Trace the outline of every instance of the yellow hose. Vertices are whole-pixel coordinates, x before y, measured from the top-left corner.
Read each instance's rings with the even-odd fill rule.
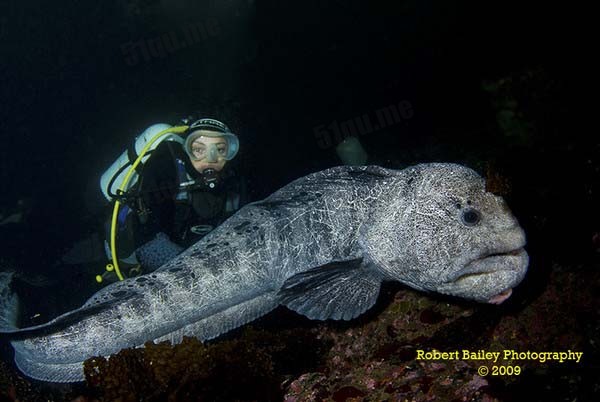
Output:
[[[178,134],[184,133],[190,126],[176,126],[164,130],[156,134],[144,147],[132,165],[118,190],[119,195],[123,193],[132,175],[146,153],[157,140],[163,136],[171,133]],[[112,218],[111,221],[110,246],[111,250],[112,263],[115,273],[120,281],[125,280],[119,268],[119,266],[116,251],[116,230],[118,213],[121,202],[116,200],[114,205]]]

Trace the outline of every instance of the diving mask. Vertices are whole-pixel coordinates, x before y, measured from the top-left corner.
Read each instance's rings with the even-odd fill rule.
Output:
[[[230,160],[235,157],[239,149],[239,141],[237,136],[229,130],[226,125],[216,120],[206,118],[198,120],[191,124],[189,130],[190,134],[188,135],[184,144],[184,148],[189,157],[194,161],[206,160],[208,162],[216,162],[220,159]]]

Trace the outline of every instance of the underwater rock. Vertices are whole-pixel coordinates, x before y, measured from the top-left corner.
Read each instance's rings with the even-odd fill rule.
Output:
[[[462,359],[462,350],[497,352],[557,351],[562,352],[570,350],[588,354],[585,339],[598,339],[598,324],[600,316],[600,301],[593,296],[600,290],[600,271],[580,273],[552,273],[545,291],[524,308],[522,299],[513,301],[498,311],[479,305],[465,310],[465,306],[437,301],[409,291],[399,290],[389,305],[375,319],[347,329],[326,326],[320,336],[334,341],[325,362],[326,367],[318,372],[306,373],[294,380],[287,388],[285,400],[293,401],[314,400],[314,389],[320,389],[321,400],[334,400],[348,390],[368,394],[368,400],[409,400],[414,401],[449,400],[499,401],[512,398],[534,383],[533,392],[543,395],[539,400],[556,400],[557,394],[566,400],[574,400],[579,395],[591,395],[595,383],[585,384],[585,380],[576,370],[585,367],[584,361],[549,361],[543,362],[532,360],[506,361],[501,358],[495,364],[492,359],[470,360]],[[482,376],[478,371],[480,366],[520,366],[520,375]],[[417,350],[435,350],[448,352],[458,350],[459,359],[417,360]],[[588,356],[591,366],[599,359],[597,350],[594,356]]]

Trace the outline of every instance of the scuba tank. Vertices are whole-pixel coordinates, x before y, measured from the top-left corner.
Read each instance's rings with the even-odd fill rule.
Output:
[[[106,272],[114,272],[119,280],[123,281],[124,277],[120,270],[116,247],[116,238],[119,222],[118,218],[129,215],[127,208],[120,214],[121,202],[127,203],[125,197],[128,191],[134,186],[138,179],[144,162],[149,158],[152,151],[163,141],[167,140],[183,143],[181,135],[185,133],[189,127],[188,125],[174,127],[167,124],[156,124],[149,127],[141,134],[135,140],[128,150],[124,151],[114,163],[103,174],[100,181],[101,189],[108,201],[114,201],[113,212],[110,225],[110,242],[108,246],[112,262],[106,265]],[[103,275],[97,275],[96,280],[100,283],[103,279]]]
[[[129,170],[129,169],[136,160],[146,145],[159,133],[173,127],[170,125],[162,123],[152,125],[135,138],[134,142],[124,151],[102,175],[100,181],[100,186],[103,194],[109,202],[116,198],[118,190],[125,192],[135,185],[139,177],[139,170],[141,166],[136,167],[125,187],[120,189]],[[174,141],[183,144],[184,140],[181,136],[175,133],[169,133],[154,141],[143,156],[140,165],[142,165],[150,156],[152,151],[163,141]]]

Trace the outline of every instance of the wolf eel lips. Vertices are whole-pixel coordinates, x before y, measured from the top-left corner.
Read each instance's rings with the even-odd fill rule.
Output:
[[[520,258],[526,253],[522,247],[503,253],[496,253],[487,255],[472,262],[470,265],[477,262],[482,261],[488,262],[494,265],[495,260],[501,258],[505,259],[513,257]],[[488,303],[498,305],[502,303],[508,299],[512,294],[512,287],[509,287],[496,295],[487,300]]]
[[[499,286],[500,292],[481,301],[493,304],[499,304],[505,301],[511,296],[513,287],[519,282],[523,273],[523,260],[527,258],[527,254],[522,245],[520,245],[515,248],[506,250],[496,250],[482,254],[467,263],[463,268],[456,272],[447,279],[445,283],[455,283],[472,276],[501,274],[503,272],[508,273],[515,278],[504,285],[504,288]]]

